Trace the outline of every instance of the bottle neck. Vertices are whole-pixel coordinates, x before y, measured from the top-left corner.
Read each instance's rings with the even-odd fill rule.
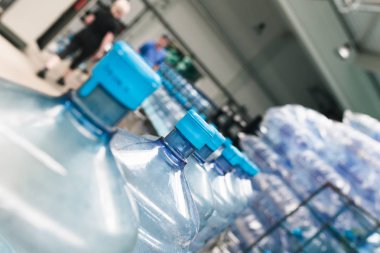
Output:
[[[66,108],[71,114],[76,121],[84,128],[93,135],[101,140],[108,141],[116,131],[116,126],[121,119],[128,113],[128,109],[123,108],[122,113],[120,107],[117,113],[113,112],[113,106],[105,103],[100,94],[91,94],[86,97],[82,97],[78,95],[76,91],[70,91],[62,96]]]
[[[176,129],[174,129],[162,140],[164,140],[164,144],[174,151],[176,155],[180,157],[181,159],[185,159],[187,158],[195,152],[195,149],[189,141]]]
[[[233,169],[231,165],[223,156],[219,156],[214,162],[215,165],[213,169],[214,169],[216,173],[220,175],[224,175],[231,171]]]
[[[205,146],[199,150],[196,150],[193,155],[196,160],[201,164],[204,164],[209,157],[213,152],[208,146]]]

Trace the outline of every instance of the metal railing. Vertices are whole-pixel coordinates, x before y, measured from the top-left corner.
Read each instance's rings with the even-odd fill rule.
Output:
[[[305,207],[310,211],[316,220],[320,222],[320,226],[314,235],[301,243],[293,252],[296,253],[301,252],[316,238],[323,232],[326,232],[335,239],[345,248],[346,252],[358,252],[355,244],[349,240],[337,230],[334,224],[343,213],[347,211],[354,212],[359,216],[373,224],[366,232],[364,236],[361,236],[359,244],[365,242],[368,237],[380,228],[380,221],[374,216],[362,207],[357,204],[354,200],[342,192],[339,188],[328,182],[322,186],[301,202],[295,209],[279,220],[253,243],[242,252],[250,252],[253,248],[257,247],[262,240],[270,236],[279,228],[284,228],[283,224],[285,223],[300,210]],[[332,216],[325,220],[321,218],[319,210],[310,203],[318,196],[327,190],[328,188],[339,195],[342,200],[344,200],[344,205]]]
[[[294,253],[302,253],[309,252],[309,246],[314,247],[319,244],[315,242],[324,234],[328,236],[328,243],[333,241],[336,246],[336,252],[340,252],[359,253],[358,249],[361,245],[365,245],[369,237],[377,232],[380,232],[380,221],[373,215],[361,206],[357,204],[354,200],[331,183],[327,182],[302,201],[291,211],[260,233],[252,232],[253,240],[251,244],[238,240],[239,250],[233,250],[227,252],[237,252],[242,253],[255,252],[269,252],[266,250],[271,250],[266,243],[277,240],[276,232],[285,233],[289,244],[291,244],[291,248],[283,249],[284,251]],[[295,219],[299,218],[298,213],[306,210],[310,215],[307,221],[311,224],[317,225],[315,230],[308,236],[299,238],[290,231],[289,227]],[[228,235],[232,228],[229,228],[218,237],[209,242],[207,246],[203,252],[208,252],[212,249],[227,247],[229,242]],[[347,214],[352,214],[352,224],[356,224],[355,227],[357,236],[350,238],[350,234],[346,234],[342,229],[346,224],[342,224],[342,220],[345,220]],[[315,204],[318,197],[322,197],[326,193],[336,195],[337,203],[327,203],[321,207]],[[320,208],[325,208],[327,204],[339,206],[331,213],[327,214]],[[327,252],[322,250],[317,252]],[[321,247],[325,246],[322,242]],[[255,239],[254,233],[257,237]]]

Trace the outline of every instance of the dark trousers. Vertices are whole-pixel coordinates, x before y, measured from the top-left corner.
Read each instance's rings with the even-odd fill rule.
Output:
[[[85,61],[89,58],[97,51],[98,47],[93,44],[94,43],[88,43],[92,41],[90,41],[86,42],[86,38],[81,38],[81,36],[76,35],[70,43],[62,52],[58,53],[58,55],[61,59],[65,59],[66,57],[70,55],[75,54],[73,59],[70,65],[70,69],[74,69],[78,67],[81,63]]]

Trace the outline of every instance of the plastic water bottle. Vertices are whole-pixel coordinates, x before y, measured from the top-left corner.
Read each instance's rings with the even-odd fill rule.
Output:
[[[232,214],[230,219],[231,223],[235,220],[237,216],[241,214],[248,204],[249,199],[253,197],[252,184],[251,179],[258,174],[260,170],[245,156],[239,152],[240,157],[241,155],[241,160],[238,165],[235,166],[234,172],[229,173],[225,176],[226,184],[229,189],[234,197],[235,207],[235,212]]]
[[[253,188],[252,189],[253,185],[252,179],[261,172],[258,166],[247,157],[243,154],[243,159],[241,163],[236,167],[235,172],[236,177],[240,178],[240,183],[241,195],[244,199],[245,197],[247,202],[248,201],[252,198]]]
[[[196,205],[199,214],[200,224],[200,229],[204,228],[208,219],[214,211],[214,201],[213,194],[207,171],[205,167],[206,165],[206,161],[212,153],[216,151],[221,147],[225,140],[225,139],[214,127],[214,131],[218,134],[214,134],[214,138],[209,141],[202,149],[195,152],[193,156],[189,157],[188,163],[185,168],[184,172],[188,182],[192,196]]]
[[[92,77],[77,91],[72,91],[60,97],[49,97],[24,88],[9,84],[2,84],[0,91],[0,164],[0,237],[3,245],[7,245],[5,252],[40,252],[45,253],[58,252],[130,252],[135,245],[138,223],[133,205],[128,196],[120,173],[109,148],[108,141],[118,131],[115,125],[128,111],[133,110],[160,85],[160,79],[133,50],[123,43],[116,43],[113,48],[95,68]]]
[[[286,203],[282,203],[281,200],[293,195],[295,200],[299,197],[304,198],[308,196],[326,182],[329,181],[341,187],[341,189],[346,190],[348,185],[344,183],[340,185],[339,181],[342,180],[336,172],[313,152],[309,150],[304,151],[301,150],[291,153],[290,173],[287,173],[287,177],[281,177],[284,173],[276,174],[265,174],[260,177],[256,186],[260,191],[254,196],[270,202],[261,202],[256,206],[271,207],[268,209],[254,210],[261,219],[259,223],[251,219],[252,215],[248,216],[247,224],[240,221],[235,225],[234,234],[238,243],[231,246],[237,247],[241,246],[244,249],[258,239],[257,232],[264,225],[269,224],[270,227],[285,214],[292,210],[298,205],[299,201],[294,202],[294,204]],[[337,194],[329,190],[325,190],[317,194],[309,204],[305,206],[306,210],[311,215],[306,215],[304,220],[315,221],[314,217],[318,218],[318,222],[311,222],[317,227],[327,220],[333,217],[344,206],[344,200]],[[276,155],[271,153],[270,147],[262,144],[259,138],[252,136],[245,136],[241,139],[243,147],[247,153],[264,167],[267,172],[275,172],[284,168],[275,168],[281,162],[276,162]],[[370,222],[365,221],[357,215],[346,217],[354,213],[347,210],[339,221],[334,224],[335,228],[342,232],[342,236],[349,235],[354,239],[362,237],[363,231],[366,231],[362,227],[369,227]],[[314,239],[305,250],[308,252],[336,252],[345,252],[341,245],[330,237],[326,237],[326,233],[322,233],[318,237]],[[288,218],[290,231],[296,235],[301,241],[307,231],[315,231],[312,226],[305,224],[299,227],[293,225],[293,220],[301,220]],[[283,237],[280,232],[274,231],[268,238],[266,247],[273,250],[275,246],[290,239],[285,236]],[[283,185],[282,189],[272,191],[278,192],[268,199],[268,195],[259,193],[265,189],[264,185],[270,185],[275,189],[279,185]],[[280,210],[287,206],[292,208],[284,213],[276,213],[270,210]],[[280,245],[285,251],[286,244]],[[285,196],[280,193],[286,192]],[[269,181],[266,184],[263,180]]]
[[[208,126],[206,122],[193,111],[189,111],[177,124],[175,129],[165,137],[154,141],[147,139],[132,143],[125,139],[122,133],[116,135],[112,142],[111,146],[120,167],[127,180],[127,185],[137,202],[140,215],[140,224],[138,240],[134,252],[182,252],[186,249],[199,230],[199,216],[191,195],[183,170],[187,162],[187,158],[193,154],[195,150],[201,150],[212,140],[215,133]]]
[[[260,222],[253,212],[251,208],[247,208],[235,221],[231,226],[230,230],[226,234],[225,243],[230,252],[242,252],[255,242],[259,237],[263,235],[266,231],[264,227]]]
[[[257,164],[261,171],[265,173],[276,174],[286,177],[291,172],[292,168],[290,161],[286,157],[278,155],[271,146],[270,146],[257,136],[251,135],[240,134],[239,137],[241,147],[246,156],[256,164]]]
[[[143,108],[146,114],[151,121],[157,131],[159,136],[164,136],[168,134],[173,128],[178,121],[184,116],[186,112],[185,110],[174,97],[170,96],[167,91],[168,90],[163,87],[158,90],[148,99],[147,99],[143,105]]]
[[[242,214],[244,210],[247,206],[249,201],[253,196],[252,183],[251,179],[259,173],[259,169],[248,160],[239,150],[238,154],[241,158],[240,162],[236,165],[234,169],[231,173],[227,173],[225,177],[226,185],[228,189],[232,194],[233,201],[235,205],[234,211],[230,214],[229,219],[229,223],[224,226],[219,228],[219,232],[226,229],[227,225],[232,224],[238,216]],[[209,236],[215,236],[214,234]]]
[[[276,175],[272,174],[266,174],[262,173],[257,179],[254,186],[255,186],[254,198],[252,206],[255,211],[256,215],[260,218],[261,222],[267,227],[274,225],[278,220],[292,211],[300,204],[300,200],[284,182],[281,178]]]
[[[346,185],[351,185],[349,193],[359,204],[365,205],[368,210],[374,213],[379,217],[380,211],[378,188],[376,178],[380,177],[380,147],[376,141],[343,124],[329,120],[315,112],[311,110],[300,107],[285,106],[284,108],[272,109],[270,114],[267,115],[263,123],[267,131],[262,138],[272,145],[282,155],[287,156],[290,160],[300,156],[300,152],[307,150],[312,152],[321,160],[329,166],[344,179]]]
[[[266,231],[274,226],[285,216],[295,209],[300,204],[300,200],[296,194],[276,175],[272,174],[262,174],[257,178],[255,186],[257,187],[254,195],[254,199],[252,207],[252,211],[256,216],[261,225],[265,228],[264,230]],[[318,231],[320,224],[313,216],[310,212],[308,208],[303,207],[294,214],[275,230],[272,232],[270,240],[264,240],[260,242],[258,246],[264,249],[274,252],[286,252],[287,248],[291,251],[296,249],[298,244],[310,238]]]
[[[232,192],[230,192],[226,183],[224,176],[234,168],[240,161],[240,157],[236,148],[232,146],[231,142],[227,141],[224,145],[224,150],[220,156],[206,165],[207,170],[213,193],[214,201],[214,211],[210,218],[208,219],[205,227],[201,230],[199,232],[197,236],[191,244],[190,249],[192,252],[196,252],[204,246],[211,235],[215,234],[215,231],[218,231],[220,227],[223,227],[230,222],[230,215],[235,211],[235,204],[233,200]]]
[[[368,115],[358,113],[354,113],[350,111],[345,111],[343,121],[343,123],[351,127],[360,132],[369,136],[375,140],[380,142],[380,123],[377,119],[373,118]]]
[[[232,194],[235,205],[234,211],[229,215],[229,222],[213,230],[208,236],[208,241],[219,235],[230,225],[235,221],[238,216],[242,215],[244,210],[247,208],[249,199],[253,197],[252,185],[251,179],[260,172],[257,167],[250,162],[247,158],[240,154],[242,158],[239,164],[235,168],[233,172],[229,173],[225,176],[226,185]]]
[[[300,149],[296,152],[289,152],[288,156],[290,168],[285,168],[285,166],[281,166],[281,161],[270,147],[264,144],[256,137],[247,135],[241,138],[243,146],[246,152],[254,161],[258,161],[269,173],[274,173],[280,177],[283,181],[300,199],[304,199],[308,197],[326,183],[329,182],[341,189],[343,193],[349,194],[352,190],[349,184],[336,172],[334,168],[330,166],[316,154],[310,150],[302,150]],[[342,204],[336,199],[336,195],[329,192],[313,201],[313,208],[324,218],[331,217],[338,211]]]
[[[197,238],[193,244],[191,249],[194,251],[198,250],[205,245],[205,243],[221,233],[229,225],[234,222],[237,216],[242,214],[243,210],[247,207],[248,199],[252,197],[252,193],[251,178],[256,175],[260,171],[252,163],[237,150],[235,150],[236,154],[235,159],[240,162],[235,167],[234,172],[229,173],[225,176],[226,186],[231,195],[231,199],[234,204],[233,210],[231,209],[230,213],[226,215],[225,222],[217,224],[213,224],[213,227],[207,227],[203,230],[201,230],[200,234]]]

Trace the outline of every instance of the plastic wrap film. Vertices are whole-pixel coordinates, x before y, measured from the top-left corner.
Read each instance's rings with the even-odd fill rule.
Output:
[[[157,132],[159,136],[164,136],[170,132],[173,128],[179,119],[183,117],[186,112],[174,98],[170,96],[163,86],[150,97],[146,100],[142,106],[146,114],[150,120]]]
[[[315,111],[299,106],[288,105],[283,107],[270,109],[266,115],[262,124],[263,132],[261,138],[264,142],[268,144],[280,155],[287,158],[290,161],[292,168],[303,167],[298,170],[310,170],[310,174],[314,172],[320,174],[315,176],[316,179],[320,178],[322,174],[338,187],[342,188],[344,192],[348,192],[360,204],[365,206],[379,217],[380,212],[378,187],[377,187],[380,170],[380,145],[375,141],[367,136],[344,124],[330,120]],[[317,164],[324,164],[323,166]]]
[[[358,113],[354,113],[350,111],[346,111],[344,114],[344,118],[343,120],[344,124],[348,125],[353,128],[360,132],[369,136],[375,140],[380,142],[380,122],[376,119],[368,115]]]
[[[309,237],[310,243],[304,248],[305,252],[347,252],[347,248],[338,240],[327,232],[322,232],[315,238],[315,232],[319,230],[323,223],[332,220],[339,214],[338,218],[331,226],[354,247],[367,252],[375,252],[367,249],[374,249],[376,244],[370,241],[380,235],[375,233],[364,242],[358,243],[358,238],[367,237],[372,225],[370,221],[362,216],[354,209],[347,209],[345,200],[336,192],[329,190],[323,191],[284,221],[268,235],[264,235],[269,229],[276,227],[279,220],[294,210],[306,198],[329,182],[336,186],[343,193],[353,198],[357,204],[379,217],[379,194],[377,193],[376,180],[379,176],[379,144],[371,138],[361,132],[368,134],[369,130],[359,132],[347,124],[347,113],[345,124],[333,121],[314,111],[301,106],[290,105],[286,106],[270,109],[265,116],[262,124],[260,136],[240,135],[240,144],[245,153],[253,162],[257,164],[263,173],[254,182],[254,197],[250,209],[237,219],[228,231],[224,235],[217,248],[223,249],[227,248],[231,252],[247,252],[247,247],[263,235],[264,239],[260,240],[249,252],[281,252],[294,252],[294,245],[300,245]]]

